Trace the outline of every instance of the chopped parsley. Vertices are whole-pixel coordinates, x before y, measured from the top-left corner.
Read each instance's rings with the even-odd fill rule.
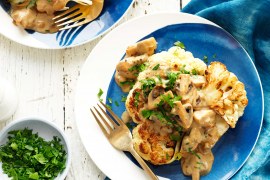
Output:
[[[142,84],[141,88],[144,92],[147,96],[153,88],[154,86],[155,88],[156,83],[154,79],[150,78],[149,79],[145,79],[140,81]]]
[[[191,73],[193,74],[191,75],[198,75],[199,74],[197,70],[196,69],[192,69]]]
[[[190,71],[188,71],[185,69],[186,65],[183,65],[180,69],[180,73],[183,74],[190,74]]]
[[[199,159],[201,159],[201,157],[194,151],[190,149],[192,148],[188,148],[188,152],[194,155]]]
[[[114,101],[114,103],[118,108],[119,106],[119,105],[118,101]]]
[[[127,98],[126,96],[122,95],[121,98],[121,102],[125,102]]]
[[[102,98],[101,97],[103,94],[104,93],[102,89],[100,88],[98,93],[97,96],[100,102],[101,100],[102,102]]]
[[[139,92],[135,92],[135,97],[134,95],[135,102],[134,102],[136,107],[138,107],[139,102],[139,98],[140,94]]]
[[[152,70],[158,70],[160,65],[161,64],[158,64],[154,66]]]
[[[169,160],[170,158],[169,154],[167,152],[166,154],[166,160]]]
[[[134,86],[135,82],[134,80],[129,80],[121,82],[120,81],[120,85],[128,85],[132,87]]]
[[[159,106],[163,105],[165,103],[169,104],[169,105],[172,109],[174,106],[174,102],[177,101],[181,100],[181,96],[177,96],[171,97],[171,95],[169,94],[167,95],[161,95],[161,99],[162,99],[159,104]]]
[[[173,88],[178,77],[179,73],[169,72],[168,71],[167,76],[169,81],[166,83],[167,89],[173,89]]]
[[[203,61],[206,63],[208,63],[208,57],[207,56],[203,56]]]
[[[108,98],[109,103],[112,104],[112,98]]]
[[[174,44],[174,45],[183,49],[185,49],[185,45],[181,42],[180,41],[176,41]]]
[[[216,58],[216,54],[213,54],[212,58],[215,59]]]
[[[138,64],[136,65],[135,65],[128,69],[128,71],[134,71],[141,72],[145,70],[146,68],[146,64]]]
[[[54,179],[60,173],[65,169],[66,157],[66,153],[60,139],[56,136],[50,141],[46,141],[36,133],[33,133],[32,130],[26,128],[22,130],[13,130],[8,133],[8,142],[0,147],[0,160],[2,163],[2,168],[4,172],[10,177],[14,179],[50,179]]]
[[[176,133],[178,134],[170,134],[170,139],[174,141],[180,141],[182,137],[181,138],[180,134]]]

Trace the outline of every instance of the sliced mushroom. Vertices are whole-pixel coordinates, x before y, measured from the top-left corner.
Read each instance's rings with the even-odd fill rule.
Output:
[[[182,97],[182,101],[186,103],[194,104],[197,98],[197,92],[196,88],[192,82],[189,74],[180,74],[179,79],[177,79],[175,84],[175,88],[177,95],[181,96]]]
[[[215,111],[210,109],[200,109],[202,110],[194,111],[194,112],[193,116],[195,121],[200,125],[203,127],[213,127],[215,125],[215,121],[216,115]]]
[[[208,105],[205,99],[205,94],[201,91],[197,91],[197,97],[193,104],[193,108],[196,110],[198,110],[208,108]]]
[[[165,92],[165,90],[163,86],[155,86],[149,94],[148,97],[148,101],[147,108],[150,110],[157,108],[157,104],[159,104],[162,99],[162,95],[167,96],[169,95],[170,96],[173,98],[174,96],[172,92],[173,91],[169,91]]]
[[[149,56],[153,55],[156,48],[157,48],[157,44],[156,40],[152,37],[147,39],[146,39],[139,42],[135,44],[128,47],[126,51],[126,56],[128,57],[133,56],[137,56],[141,55],[146,54]]]
[[[175,106],[172,110],[171,113],[176,115],[179,116],[179,121],[177,121],[184,129],[188,129],[191,125],[193,120],[193,109],[192,105],[188,103],[183,105],[181,102],[182,101],[177,101],[173,104],[175,104]]]

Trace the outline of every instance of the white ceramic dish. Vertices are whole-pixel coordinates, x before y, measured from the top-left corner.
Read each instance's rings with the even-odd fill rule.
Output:
[[[129,179],[130,180],[147,179],[147,177],[142,170],[131,161],[127,157],[124,153],[113,148],[108,142],[106,138],[102,133],[96,123],[90,115],[89,108],[90,107],[96,104],[98,91],[100,87],[104,92],[103,97],[106,97],[107,90],[113,73],[114,73],[116,63],[122,58],[127,46],[134,43],[146,35],[161,27],[171,24],[190,22],[198,23],[213,24],[209,21],[202,18],[187,14],[179,13],[161,13],[163,14],[149,15],[142,18],[138,18],[121,25],[105,36],[96,46],[88,57],[83,67],[78,83],[75,101],[75,109],[76,121],[82,141],[88,153],[92,159],[103,172],[112,179],[123,180]],[[111,44],[111,42],[117,42],[113,48],[107,48],[107,45]],[[126,173],[119,173],[118,168],[120,168],[122,172],[128,172]],[[111,166],[111,162],[115,162],[115,166]],[[104,48],[106,49],[106,53],[104,53]]]
[[[28,128],[33,130],[33,133],[38,133],[38,135],[48,141],[53,139],[54,135],[60,138],[61,142],[62,143],[67,154],[66,167],[64,171],[60,174],[58,176],[55,180],[64,180],[69,170],[71,162],[71,150],[68,139],[67,138],[63,131],[59,128],[53,123],[47,120],[40,118],[32,117],[28,117],[30,118],[25,118],[18,120],[14,121],[9,124],[2,130],[1,129],[0,138],[0,145],[2,145],[6,143],[7,142],[8,132],[12,130],[16,130],[21,129]],[[3,180],[7,180],[9,179],[7,175],[3,173],[2,168],[0,168],[0,179]],[[1,167],[3,163],[0,163]]]
[[[32,47],[36,48],[47,49],[59,49],[77,46],[91,41],[95,39],[110,30],[123,16],[131,6],[134,0],[105,0],[103,9],[99,17],[91,22],[81,26],[51,34],[44,34],[32,31],[27,31],[19,27],[14,25],[12,19],[8,13],[10,10],[10,6],[6,0],[2,0],[0,3],[0,9],[1,23],[0,34],[14,41],[23,45]]]
[[[88,57],[82,69],[78,83],[75,101],[75,111],[76,121],[82,141],[89,155],[101,170],[111,179],[124,180],[140,180],[148,178],[142,170],[124,153],[117,150],[112,147],[105,137],[90,113],[89,108],[97,103],[97,95],[100,88],[104,91],[101,99],[111,98],[118,101],[121,106],[117,107],[112,104],[113,111],[120,115],[124,111],[124,106],[121,100],[121,95],[124,95],[112,79],[116,65],[122,58],[128,45],[132,44],[147,36],[153,36],[157,39],[158,45],[157,51],[166,50],[178,40],[182,41],[189,50],[197,57],[201,58],[205,55],[209,55],[209,61],[213,54],[217,53],[218,60],[224,63],[230,71],[234,72],[246,86],[248,98],[253,100],[249,104],[243,117],[236,128],[227,132],[217,144],[213,150],[215,157],[215,161],[211,172],[206,176],[201,179],[227,179],[233,176],[245,162],[252,150],[258,138],[262,122],[263,112],[263,98],[261,84],[255,67],[247,53],[235,39],[221,28],[207,20],[193,15],[182,13],[161,13],[146,16],[132,20],[118,27],[112,31],[99,42]],[[154,172],[162,176],[160,179],[170,178],[171,179],[191,179],[181,173],[179,162],[176,162],[169,165],[163,166],[151,166]],[[223,163],[229,160],[232,163]],[[245,131],[247,127],[250,131]],[[251,119],[257,119],[253,122]]]

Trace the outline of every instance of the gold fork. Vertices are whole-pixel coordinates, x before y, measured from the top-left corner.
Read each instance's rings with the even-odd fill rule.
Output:
[[[104,2],[104,0],[92,0],[92,5],[88,6],[80,4],[77,4],[72,7],[69,9],[58,15],[53,18],[55,24],[60,28],[59,31],[72,28],[75,27],[80,26],[87,23],[92,21],[97,18],[100,14],[103,8]]]
[[[93,107],[93,109],[90,108],[90,110],[101,129],[104,134],[107,138],[113,147],[114,147],[119,150],[126,151],[130,152],[138,162],[141,166],[148,174],[151,178],[151,179],[155,180],[159,179],[157,177],[152,171],[149,167],[144,161],[137,153],[134,149],[133,146],[132,140],[132,136],[130,131],[123,121],[110,109],[106,107],[106,105],[102,102],[100,102],[101,106],[97,103],[98,107],[99,108]],[[108,113],[104,111],[107,109]]]

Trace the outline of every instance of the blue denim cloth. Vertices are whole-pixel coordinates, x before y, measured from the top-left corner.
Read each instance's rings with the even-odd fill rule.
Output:
[[[255,64],[261,78],[264,94],[264,118],[263,125],[260,136],[253,152],[245,164],[232,179],[270,179],[270,0],[193,0],[181,11],[186,13],[195,14],[205,18],[217,24],[233,35],[248,52]]]

